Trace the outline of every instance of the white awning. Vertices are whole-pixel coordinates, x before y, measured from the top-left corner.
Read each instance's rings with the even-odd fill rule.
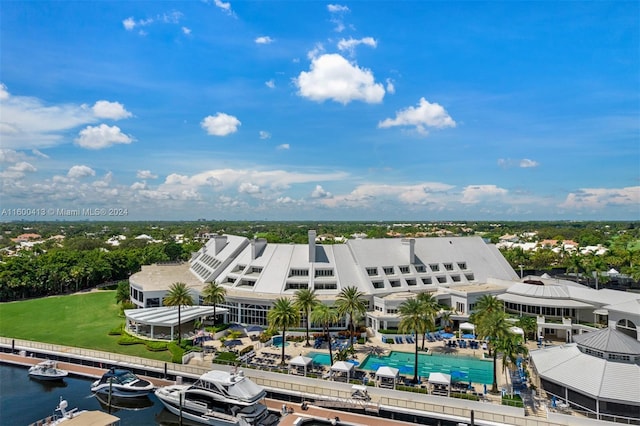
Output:
[[[508,293],[504,293],[496,297],[505,302],[528,305],[531,306],[552,307],[571,308],[589,308],[594,306],[592,305],[574,300],[568,299],[543,298],[531,297]]]
[[[604,309],[600,308],[602,309],[597,309],[593,311],[593,313],[599,315],[604,316],[608,316],[609,314],[607,309]]]
[[[451,375],[443,373],[435,372],[429,374],[428,382],[432,384],[435,384],[450,385],[451,381]]]
[[[391,367],[386,366],[382,366],[377,369],[377,370],[375,374],[376,378],[382,378],[380,377],[389,378],[397,378],[399,375],[399,369]]]
[[[148,325],[171,327],[178,325],[178,307],[166,306],[165,307],[134,309],[128,309],[124,311],[127,320],[137,323]],[[182,306],[180,310],[180,322],[184,324],[190,321],[214,314],[214,306]],[[225,313],[228,309],[216,307],[216,314]]]
[[[461,323],[459,327],[460,330],[469,330],[474,331],[475,329],[475,325],[471,323],[467,322],[463,322],[465,323]]]

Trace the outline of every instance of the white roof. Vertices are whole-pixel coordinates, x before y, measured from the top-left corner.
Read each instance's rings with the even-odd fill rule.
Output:
[[[441,373],[437,372],[433,372],[429,374],[428,382],[434,384],[444,384],[449,385],[451,382],[451,375],[449,374]]]
[[[593,307],[593,305],[569,299],[564,299],[546,298],[530,296],[525,296],[509,293],[505,293],[497,296],[498,299],[506,302],[536,306],[554,307],[575,308],[588,308]]]
[[[625,403],[640,404],[640,365],[632,363],[613,362],[593,356],[582,353],[574,343],[531,351],[530,356],[540,377],[595,398]]]
[[[349,372],[354,368],[354,364],[348,362],[340,361],[336,361],[331,368],[332,371],[345,372]]]
[[[377,370],[375,374],[377,377],[394,378],[398,377],[399,375],[399,369],[391,367],[385,366],[380,366]]]
[[[574,342],[580,347],[584,347],[608,353],[625,354],[633,356],[640,355],[640,341],[637,340],[613,328],[607,328],[602,330],[575,335],[573,337]]]
[[[467,322],[466,322],[459,324],[459,329],[463,330],[475,330],[475,325],[471,323]]]
[[[625,301],[625,302],[607,305],[603,307],[610,311],[620,312],[630,314],[637,316],[640,316],[640,296],[639,298]]]
[[[310,365],[313,361],[313,359],[309,357],[301,356],[302,355],[292,358],[289,362],[289,364],[295,366],[302,366],[302,367]]]
[[[524,335],[524,331],[522,328],[515,326],[513,326],[508,329],[513,333],[516,334]]]
[[[178,307],[170,306],[163,307],[138,309],[128,309],[124,311],[126,318],[135,322],[150,325],[155,325],[169,327],[178,325]],[[205,316],[212,315],[214,310],[213,306],[182,306],[180,310],[180,318],[182,324]],[[216,307],[216,314],[226,312],[227,309]]]

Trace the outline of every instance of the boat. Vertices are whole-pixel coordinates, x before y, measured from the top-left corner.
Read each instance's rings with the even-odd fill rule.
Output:
[[[91,392],[98,393],[124,398],[131,397],[140,397],[148,395],[154,389],[154,385],[147,380],[141,379],[129,370],[115,368],[111,368],[98,380],[91,385]]]
[[[235,372],[229,372],[218,370],[212,370],[202,375],[193,385],[171,385],[159,388],[155,391],[155,395],[170,412],[185,419],[210,426],[269,426],[279,424],[280,418],[277,414],[269,412],[263,400],[266,396],[266,391],[244,375],[243,371]]]
[[[113,415],[96,410],[79,410],[76,408],[68,410],[68,402],[61,397],[59,403],[52,416],[47,417],[29,425],[30,426],[38,426],[40,425],[55,426],[61,425],[66,426],[84,426],[88,425],[97,426],[118,426],[120,423],[120,419]]]
[[[58,368],[56,362],[51,360],[45,360],[29,368],[28,372],[29,376],[35,379],[41,380],[50,381],[62,380],[63,378],[68,376],[68,371]]]

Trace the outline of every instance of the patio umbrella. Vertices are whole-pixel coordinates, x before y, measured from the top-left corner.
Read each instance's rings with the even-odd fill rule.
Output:
[[[222,344],[226,347],[231,347],[238,346],[243,344],[241,340],[237,339],[233,339],[231,340],[227,340]]]

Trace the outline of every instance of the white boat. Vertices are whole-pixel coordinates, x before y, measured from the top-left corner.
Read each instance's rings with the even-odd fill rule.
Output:
[[[124,398],[131,397],[140,397],[148,395],[154,389],[154,385],[147,380],[141,379],[129,370],[123,369],[111,368],[98,380],[91,385],[91,392],[98,393]]]
[[[38,426],[40,425],[55,426],[61,425],[66,426],[84,426],[88,425],[97,426],[116,426],[120,424],[120,418],[100,411],[79,410],[75,408],[67,411],[68,405],[67,401],[61,398],[59,403],[53,415],[31,424],[28,426]]]
[[[52,381],[57,380],[61,380],[68,375],[68,371],[58,368],[56,362],[51,360],[45,360],[29,368],[28,373],[30,377],[40,380]]]
[[[231,373],[224,371],[214,370],[203,374],[193,385],[172,385],[156,389],[155,394],[167,409],[173,414],[198,423],[213,426],[262,426],[277,425],[280,421],[279,416],[269,412],[266,406],[262,401],[266,395],[265,390],[246,377],[243,372]]]

